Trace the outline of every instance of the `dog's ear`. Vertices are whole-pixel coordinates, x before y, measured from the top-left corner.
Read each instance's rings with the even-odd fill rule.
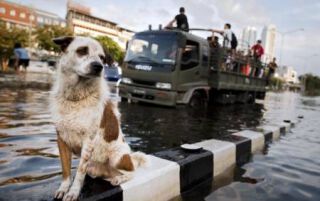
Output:
[[[114,106],[115,107],[113,103],[109,101],[109,102],[106,103],[101,120],[100,124],[100,128],[104,130],[103,135],[104,133],[104,139],[106,142],[110,142],[114,140],[117,140],[119,135],[119,121],[116,115],[113,110]]]
[[[74,37],[72,36],[64,36],[62,37],[54,38],[53,41],[56,45],[60,46],[61,50],[64,52],[65,52],[67,48],[74,39]]]

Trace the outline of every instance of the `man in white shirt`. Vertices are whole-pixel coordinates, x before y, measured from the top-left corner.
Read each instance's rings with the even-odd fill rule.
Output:
[[[215,33],[219,33],[223,36],[224,40],[223,41],[223,47],[230,48],[231,48],[232,35],[231,26],[229,23],[226,23],[224,26],[224,30],[219,30],[211,29],[211,30],[213,34]]]

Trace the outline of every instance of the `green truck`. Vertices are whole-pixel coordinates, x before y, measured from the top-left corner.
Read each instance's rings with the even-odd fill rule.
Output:
[[[136,33],[128,44],[125,58],[122,66],[123,70],[122,79],[119,88],[119,94],[122,100],[130,100],[168,106],[174,106],[182,104],[188,105],[194,107],[217,103],[253,102],[257,99],[263,99],[265,95],[267,82],[266,78],[259,78],[252,75],[245,74],[243,69],[250,65],[252,70],[255,65],[251,58],[233,56],[232,62],[230,62],[230,54],[226,48],[211,48],[208,40],[187,32],[176,30],[151,30],[137,33]]]

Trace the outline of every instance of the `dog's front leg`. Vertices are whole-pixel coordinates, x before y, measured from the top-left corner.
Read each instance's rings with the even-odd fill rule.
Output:
[[[71,156],[72,154],[70,150],[64,141],[60,138],[59,134],[58,132],[58,136],[57,140],[60,157],[62,169],[62,174],[63,180],[60,186],[56,192],[55,194],[55,198],[60,199],[62,199],[67,192],[71,184]]]
[[[82,148],[80,160],[78,168],[72,185],[68,193],[64,196],[63,201],[75,201],[78,199],[81,189],[82,189],[86,173],[88,159],[90,158],[90,155],[92,151],[92,145],[88,143],[84,143],[83,147]]]

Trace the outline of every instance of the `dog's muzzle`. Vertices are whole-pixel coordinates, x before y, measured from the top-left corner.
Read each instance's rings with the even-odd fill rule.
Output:
[[[90,65],[90,75],[92,75],[99,76],[103,68],[103,65],[99,62],[92,62]]]

